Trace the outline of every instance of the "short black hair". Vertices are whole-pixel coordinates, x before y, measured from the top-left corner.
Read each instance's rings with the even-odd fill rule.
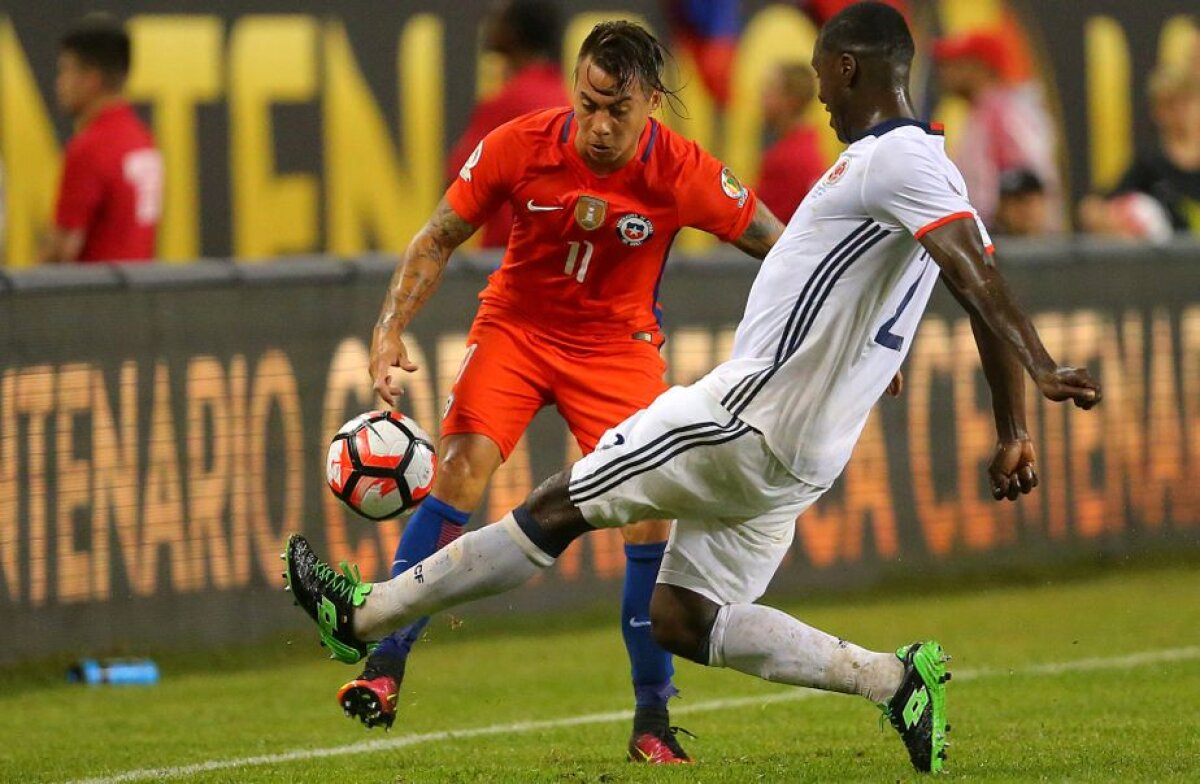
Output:
[[[624,93],[637,81],[646,91],[658,91],[669,97],[674,97],[677,91],[666,87],[663,80],[665,64],[669,54],[656,37],[640,25],[629,21],[604,21],[595,26],[581,45],[577,62],[589,57],[593,63],[616,80],[618,93]]]
[[[910,31],[903,15],[893,7],[881,2],[860,2],[845,8],[829,20],[823,27],[820,33],[819,44],[823,51],[836,53],[847,52],[866,58],[877,58],[892,66],[907,70],[910,66],[915,53],[915,45]]]
[[[114,17],[107,14],[98,13],[85,16],[72,25],[60,41],[60,50],[74,54],[85,65],[99,70],[110,84],[121,85],[129,73],[131,61],[131,45],[129,36],[121,23]]]
[[[1031,170],[1022,168],[1004,170],[999,177],[999,194],[1002,198],[1020,196],[1030,194],[1045,193],[1045,187],[1040,177]]]
[[[500,19],[511,31],[517,43],[523,51],[533,53],[558,62],[561,56],[562,21],[558,3],[547,0],[513,0],[504,6],[500,14]]]

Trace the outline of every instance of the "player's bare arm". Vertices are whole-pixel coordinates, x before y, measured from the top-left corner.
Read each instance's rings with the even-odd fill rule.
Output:
[[[919,240],[941,269],[944,280],[969,313],[976,314],[1015,356],[1017,360],[1030,374],[1044,396],[1056,402],[1071,400],[1080,408],[1090,409],[1102,400],[1101,387],[1084,368],[1059,367],[1043,345],[1031,321],[1019,308],[999,270],[986,252],[977,226],[971,220],[957,220],[928,232]]]
[[[42,245],[39,259],[41,263],[53,263],[72,262],[77,260],[82,252],[85,240],[85,235],[83,231],[78,229],[69,229],[53,228],[47,235]]]
[[[373,335],[370,370],[376,392],[392,406],[401,391],[399,383],[393,383],[388,372],[390,367],[399,367],[408,372],[416,371],[417,366],[409,360],[402,338],[404,330],[435,290],[453,251],[475,232],[476,228],[457,214],[443,197],[433,215],[408,246],[401,263],[392,277]]]
[[[738,248],[749,255],[760,260],[764,258],[782,234],[784,227],[780,220],[762,202],[758,200],[754,217],[743,233],[732,243]]]
[[[1034,448],[1026,430],[1023,368],[1029,372],[1045,397],[1055,401],[1072,400],[1079,408],[1089,409],[1101,401],[1102,390],[1085,369],[1059,367],[1049,355],[1027,316],[1019,309],[993,259],[988,256],[974,221],[960,219],[933,230],[920,240],[942,271],[948,287],[971,317],[972,328],[992,395],[998,438],[997,451],[988,470],[994,498],[1012,500],[1037,486]]]

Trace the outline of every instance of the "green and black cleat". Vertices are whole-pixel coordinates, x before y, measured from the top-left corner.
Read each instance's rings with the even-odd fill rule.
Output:
[[[895,695],[882,707],[889,721],[899,734],[907,749],[914,768],[922,772],[938,772],[942,770],[946,755],[948,726],[945,711],[946,682],[950,680],[950,674],[944,669],[949,657],[935,640],[910,644],[897,650],[896,655],[904,664],[903,680]]]
[[[331,651],[331,657],[352,665],[369,654],[374,645],[358,639],[353,632],[353,614],[363,603],[373,586],[361,580],[356,567],[352,570],[344,561],[337,571],[318,558],[304,537],[298,534],[289,536],[283,558],[288,566],[284,575],[288,585],[284,588],[292,593],[296,601],[317,624],[322,644]]]

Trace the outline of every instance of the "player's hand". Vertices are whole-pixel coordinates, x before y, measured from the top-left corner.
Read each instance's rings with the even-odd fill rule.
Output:
[[[1028,494],[1039,484],[1035,468],[1035,454],[1033,444],[1026,436],[1010,440],[1001,441],[989,466],[988,472],[994,500],[1014,500],[1021,494]]]
[[[893,398],[898,398],[902,392],[904,384],[902,371],[898,370],[886,389],[886,394]]]
[[[1091,409],[1102,400],[1102,391],[1099,383],[1092,378],[1085,368],[1058,367],[1052,371],[1045,372],[1034,378],[1040,391],[1047,398],[1056,402],[1071,400],[1078,407],[1086,410]]]
[[[419,367],[409,360],[402,338],[389,332],[381,333],[377,331],[372,346],[369,369],[375,392],[391,406],[395,407],[398,399],[403,394],[403,387],[400,381],[400,371],[415,372]]]

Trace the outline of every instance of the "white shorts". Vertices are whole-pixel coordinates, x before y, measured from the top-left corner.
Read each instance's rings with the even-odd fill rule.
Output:
[[[570,496],[590,524],[599,527],[618,527],[646,519],[676,519],[657,581],[692,590],[719,604],[754,602],[763,594],[793,540],[796,518],[828,488],[812,486],[794,477],[769,449],[759,433],[729,414],[714,398],[696,387],[673,387],[649,405],[603,435],[596,450],[576,463],[571,471]]]

